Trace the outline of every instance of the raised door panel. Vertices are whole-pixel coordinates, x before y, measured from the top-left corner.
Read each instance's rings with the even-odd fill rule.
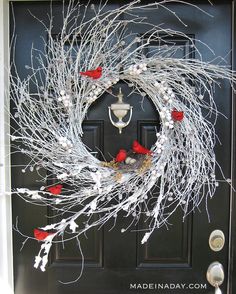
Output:
[[[191,213],[184,223],[182,220],[182,211],[178,209],[169,221],[172,225],[168,231],[165,227],[161,228],[154,233],[144,245],[140,244],[144,234],[144,229],[148,230],[148,215],[143,216],[138,227],[141,231],[137,233],[137,268],[158,268],[162,267],[175,268],[191,267],[192,243],[192,220],[193,216]],[[151,121],[148,120],[144,121],[138,121],[138,129],[139,139],[142,144],[148,148],[152,145],[160,126],[159,121]],[[155,197],[155,189],[152,193],[152,196]]]
[[[55,243],[51,251],[50,262],[50,266],[68,266],[81,265],[83,258],[85,267],[103,267],[103,254],[104,232],[103,227],[99,230],[96,228],[92,228],[91,230],[80,238],[80,243],[77,242],[77,240],[72,240],[68,242],[65,242],[63,247],[61,243]],[[83,122],[83,141],[91,152],[93,152],[94,156],[100,157],[100,152],[103,152],[103,131],[104,126],[103,121],[99,120],[92,120]],[[49,208],[49,215],[56,217],[56,211],[52,211]],[[70,236],[64,235],[65,238]],[[76,206],[72,209],[75,210]],[[96,219],[96,216],[92,217]],[[82,250],[78,249],[81,247]]]

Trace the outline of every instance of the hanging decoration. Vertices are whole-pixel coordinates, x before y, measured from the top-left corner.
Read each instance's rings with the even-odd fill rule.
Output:
[[[10,95],[16,111],[12,118],[16,127],[11,136],[13,147],[30,158],[29,164],[23,168],[22,172],[37,170],[40,177],[40,169],[48,170],[47,177],[42,179],[46,184],[48,178],[54,178],[54,186],[45,185],[36,191],[20,187],[13,192],[32,204],[48,205],[57,212],[57,218],[51,223],[32,232],[32,237],[40,242],[40,251],[36,257],[34,266],[44,271],[47,263],[50,249],[55,240],[65,242],[73,238],[79,242],[80,236],[93,227],[100,227],[110,220],[118,218],[120,212],[125,212],[125,216],[132,219],[131,224],[139,221],[140,217],[145,218],[149,225],[143,236],[142,243],[146,243],[154,230],[168,225],[169,218],[178,208],[183,209],[183,218],[197,207],[203,200],[213,196],[218,185],[215,175],[216,160],[214,152],[215,140],[214,122],[208,120],[208,114],[218,114],[214,100],[215,87],[220,86],[220,79],[226,79],[233,85],[236,80],[235,74],[225,66],[203,61],[197,47],[198,41],[180,32],[149,24],[138,13],[161,8],[171,11],[164,5],[173,1],[164,1],[143,5],[137,0],[108,12],[103,5],[87,5],[71,2],[64,9],[64,19],[59,38],[55,39],[51,24],[47,30],[47,37],[44,41],[44,52],[32,48],[31,65],[27,65],[30,74],[22,80],[16,71],[11,77],[11,91]],[[138,94],[136,99],[151,99],[161,119],[161,129],[156,134],[156,142],[149,150],[135,140],[129,150],[121,149],[111,162],[99,161],[82,141],[83,135],[82,125],[91,104],[99,99],[107,91],[120,81],[124,81]],[[166,42],[164,36],[181,36],[190,42],[192,49],[199,53],[199,59],[180,59],[173,57],[178,47],[172,46],[160,46],[153,50],[151,56],[143,55],[152,40],[161,45]],[[145,26],[146,32],[141,36],[136,36],[128,26]],[[91,19],[87,20],[86,15],[88,11],[94,15]],[[122,229],[122,233],[129,229],[130,225]],[[91,218],[95,213],[100,218]],[[32,61],[37,57],[37,65]],[[65,231],[72,234],[64,236]],[[182,24],[181,19],[173,13]],[[155,195],[151,193],[155,188]]]

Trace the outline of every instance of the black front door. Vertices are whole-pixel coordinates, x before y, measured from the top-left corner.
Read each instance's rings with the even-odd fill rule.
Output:
[[[82,238],[81,244],[85,259],[85,267],[83,275],[77,283],[66,285],[60,284],[58,280],[65,282],[78,278],[81,268],[81,256],[76,245],[72,242],[65,244],[65,248],[59,245],[53,247],[50,263],[47,271],[43,273],[33,268],[34,258],[38,250],[38,244],[31,241],[27,242],[22,251],[20,251],[23,239],[19,234],[14,233],[14,260],[15,294],[34,294],[38,293],[63,294],[67,293],[110,294],[142,293],[147,291],[141,290],[148,287],[148,293],[213,293],[213,288],[206,282],[206,271],[210,263],[217,260],[224,265],[226,278],[221,290],[226,294],[229,245],[230,192],[229,186],[222,182],[217,190],[215,197],[207,204],[211,220],[209,224],[204,202],[200,208],[201,212],[192,213],[183,223],[181,211],[177,211],[171,218],[171,225],[167,231],[164,227],[156,231],[145,245],[141,245],[142,234],[136,231],[137,227],[130,228],[132,232],[122,233],[122,229],[130,221],[125,218],[120,217],[116,227],[111,230],[113,222],[108,223],[99,230],[95,228],[89,232],[87,238]],[[122,136],[111,124],[108,115],[108,106],[115,101],[113,97],[107,93],[91,107],[84,125],[84,142],[101,156],[100,149],[108,161],[121,148],[129,149],[134,139],[138,139],[140,143],[148,147],[154,143],[156,130],[159,126],[159,116],[149,99],[145,96],[143,105],[140,101],[144,98],[133,94],[129,96],[131,90],[125,83],[121,82],[111,90],[116,94],[120,86],[127,100],[134,108],[133,118],[129,126],[123,130]],[[231,59],[228,53],[231,49],[231,23],[232,5],[230,1],[221,1],[213,6],[200,0],[197,4],[215,17],[211,18],[192,7],[174,3],[168,6],[180,16],[189,27],[184,27],[174,16],[163,10],[144,12],[150,22],[157,24],[164,23],[168,27],[181,31],[208,44],[214,51],[216,55],[226,56],[230,65]],[[15,31],[17,38],[15,54],[18,72],[21,77],[28,75],[25,65],[30,64],[30,52],[32,44],[39,49],[42,45],[41,36],[46,37],[44,29],[32,16],[29,11],[39,19],[45,20],[50,12],[50,2],[20,2],[13,2],[15,22]],[[26,234],[31,235],[35,227],[46,225],[47,221],[46,215],[51,213],[48,208],[41,208],[27,204],[17,197],[13,198],[13,223],[19,215],[19,229]],[[216,129],[218,135],[223,145],[216,145],[216,156],[227,178],[231,178],[230,171],[230,153],[231,131],[230,119],[219,117]],[[21,173],[21,166],[25,161],[25,157],[21,157],[12,155],[12,187],[25,187],[37,189],[44,184],[37,182],[37,174],[33,172]],[[223,83],[221,89],[217,89],[215,97],[219,110],[229,118],[231,117],[231,90],[227,84]],[[226,242],[222,251],[214,252],[209,248],[208,241],[209,235],[215,229],[221,229],[225,235]],[[174,38],[170,42],[183,49],[181,57],[189,55],[194,58],[196,52],[192,52],[191,43],[182,37]],[[200,42],[198,46],[204,60],[210,60],[214,57]],[[55,23],[59,22],[62,6],[61,2],[54,3]],[[119,0],[107,5],[111,9],[120,5]],[[141,37],[144,32],[140,31],[134,25],[133,32]],[[54,26],[55,34],[59,33],[59,24]],[[141,222],[138,228],[143,228],[146,224]],[[153,41],[149,46],[156,46],[160,46]],[[217,177],[222,178],[218,170]],[[177,286],[181,283],[186,285]]]

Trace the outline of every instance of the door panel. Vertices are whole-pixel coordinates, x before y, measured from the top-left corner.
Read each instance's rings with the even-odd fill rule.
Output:
[[[143,293],[140,289],[130,289],[130,284],[157,283],[165,284],[176,283],[206,283],[205,273],[209,264],[217,259],[224,265],[226,278],[221,290],[226,293],[227,284],[228,248],[228,227],[230,211],[229,203],[230,191],[227,183],[220,183],[215,196],[207,205],[211,219],[210,224],[205,208],[206,202],[202,203],[200,210],[190,214],[184,223],[182,213],[179,209],[171,218],[168,230],[164,227],[154,232],[147,244],[141,246],[142,230],[147,224],[144,219],[137,225],[133,225],[130,232],[120,233],[130,223],[130,219],[120,215],[114,228],[115,219],[106,224],[103,228],[95,228],[80,240],[85,260],[85,267],[83,275],[77,284],[62,285],[58,280],[66,282],[74,279],[79,275],[81,268],[81,255],[75,242],[66,243],[64,248],[60,245],[54,246],[47,272],[42,273],[33,268],[34,256],[37,252],[39,244],[30,240],[20,252],[23,238],[14,232],[14,253],[15,287],[16,294],[45,293],[55,294],[76,293],[98,294]],[[126,101],[134,107],[133,117],[129,126],[123,130],[122,136],[111,124],[108,115],[108,106],[116,100],[107,92],[91,106],[83,126],[84,132],[83,140],[99,160],[111,160],[120,148],[129,149],[135,138],[149,148],[155,141],[155,133],[160,127],[159,116],[150,99],[134,94],[129,95],[132,89],[124,82],[120,82],[111,90],[115,95],[121,86]],[[204,1],[198,1],[199,6],[213,15],[213,19],[201,13],[193,7],[172,3],[168,7],[176,12],[189,27],[184,27],[176,18],[162,9],[155,11],[144,11],[149,21],[155,24],[164,23],[164,27],[182,31],[192,38],[200,39],[214,49],[216,55],[226,56],[226,60],[231,63],[229,52],[231,48],[231,1],[220,1],[213,6]],[[40,19],[46,20],[51,8],[49,2],[37,2],[13,2],[17,36],[16,51],[16,62],[19,74],[23,79],[28,74],[25,65],[29,64],[31,44],[38,48],[42,48],[41,36],[46,37],[46,33],[39,23],[30,15],[29,11]],[[229,119],[219,117],[216,127],[216,131],[223,145],[216,144],[216,155],[226,177],[230,179],[231,105],[231,91],[229,85],[222,81],[221,88],[216,90],[215,99],[220,112],[224,113]],[[53,213],[45,207],[35,207],[25,203],[19,198],[13,197],[13,223],[19,215],[19,228],[26,234],[31,235],[34,227],[46,225],[48,219],[44,216]],[[21,187],[38,188],[46,183],[37,183],[37,173],[21,173],[21,168],[14,165],[22,165],[27,159],[12,154],[12,187]],[[166,37],[163,44],[152,41],[143,54],[150,55],[153,48],[168,45],[178,48],[175,58],[199,58],[198,53],[193,51],[190,41],[180,37]],[[213,229],[223,229],[226,239],[225,249],[217,253],[211,251],[208,245],[208,237]],[[158,290],[158,293],[212,293],[212,287],[208,285],[206,289],[192,289]],[[61,2],[55,2],[54,9],[55,18],[54,33],[58,35],[61,24]],[[198,48],[202,55],[203,60],[211,60],[215,57],[203,44],[197,43]],[[145,27],[133,26],[132,31],[142,39],[145,33]],[[112,0],[106,9],[112,9],[120,5],[119,1]],[[222,178],[218,169],[216,178]]]
[[[175,213],[177,214],[171,222],[176,226],[172,229],[176,231],[174,234],[164,228],[155,233],[153,237],[150,242],[141,245],[142,234],[140,233],[138,234],[139,236],[137,244],[137,268],[160,268],[164,267],[166,268],[170,267],[179,268],[189,268],[192,266],[191,261],[192,251],[191,253],[192,245],[192,241],[191,237],[192,233],[192,215],[184,222],[182,222],[182,215],[180,210]],[[165,240],[165,242],[160,242],[160,240]]]

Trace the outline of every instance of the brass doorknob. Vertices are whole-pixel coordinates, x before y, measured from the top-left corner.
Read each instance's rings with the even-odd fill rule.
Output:
[[[217,261],[214,262],[209,265],[206,275],[207,279],[207,280],[214,288],[215,286],[215,294],[222,294],[222,292],[220,288],[218,287],[223,283],[224,279],[224,271],[223,267],[221,263]]]

